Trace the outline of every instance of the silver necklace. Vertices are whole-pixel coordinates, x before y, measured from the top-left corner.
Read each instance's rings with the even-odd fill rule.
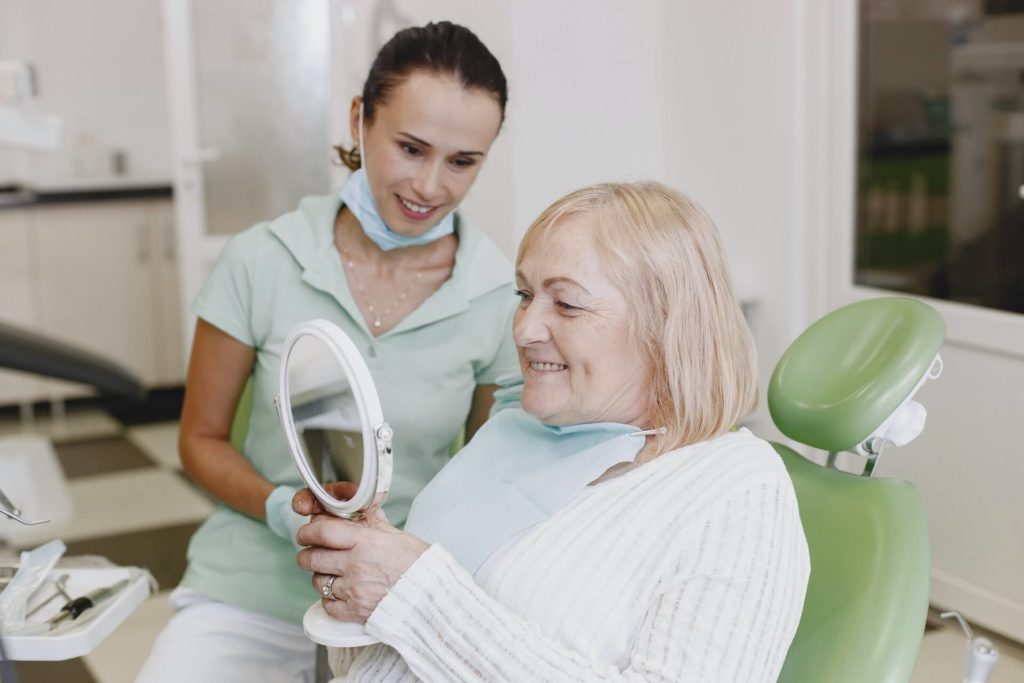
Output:
[[[354,261],[342,248],[339,240],[338,249],[345,262],[359,295],[373,319],[372,326],[376,329],[381,328],[385,319],[400,305],[405,301],[412,290],[422,278],[422,270],[417,270],[411,280],[400,293],[397,299],[382,312],[378,312],[374,305],[369,299],[361,281],[358,276],[358,270]]]

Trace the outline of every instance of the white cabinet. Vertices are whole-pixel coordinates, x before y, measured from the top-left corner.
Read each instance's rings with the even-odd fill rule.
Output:
[[[167,200],[144,199],[35,205],[29,209],[0,211],[0,239],[4,249],[0,250],[0,317],[123,364],[139,375],[146,387],[183,383],[184,368],[171,205]],[[0,377],[0,403],[85,394],[83,387],[53,380],[34,381],[27,385],[6,373]]]
[[[32,328],[35,322],[31,278],[31,260],[29,211],[20,209],[0,210],[0,321],[12,324],[22,328]],[[36,377],[22,373],[0,369],[0,405],[30,400],[43,392],[42,384]]]

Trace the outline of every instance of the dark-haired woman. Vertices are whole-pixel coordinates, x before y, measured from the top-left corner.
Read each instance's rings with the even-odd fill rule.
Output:
[[[304,611],[315,599],[308,576],[295,565],[295,532],[307,520],[290,509],[299,481],[273,408],[283,340],[294,324],[314,318],[329,319],[344,329],[361,347],[396,435],[394,477],[385,513],[400,527],[413,498],[447,460],[449,447],[464,426],[469,435],[486,419],[497,376],[519,369],[510,333],[513,309],[511,264],[495,245],[465,221],[457,208],[474,182],[503,121],[508,88],[499,63],[470,30],[447,22],[400,30],[378,53],[361,95],[352,101],[350,126],[356,147],[338,152],[354,173],[338,194],[304,199],[295,211],[241,233],[229,242],[193,307],[198,319],[187,381],[179,447],[184,470],[222,503],[191,539],[186,576],[170,600],[177,613],[156,642],[139,681],[309,680],[315,656],[299,625]],[[254,397],[248,436],[241,453],[229,444],[229,431],[243,386],[252,377]]]

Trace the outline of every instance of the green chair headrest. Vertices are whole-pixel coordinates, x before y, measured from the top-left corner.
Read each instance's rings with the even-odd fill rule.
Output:
[[[852,449],[869,436],[908,397],[931,366],[944,338],[945,324],[941,316],[931,307],[914,299],[891,297],[863,301],[840,308],[817,321],[793,342],[775,368],[768,388],[768,406],[775,424],[789,438],[822,450],[839,452]]]

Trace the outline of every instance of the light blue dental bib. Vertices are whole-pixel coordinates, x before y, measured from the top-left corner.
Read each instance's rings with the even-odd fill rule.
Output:
[[[474,573],[494,551],[527,529],[550,518],[614,464],[633,460],[646,441],[635,426],[613,423],[585,424],[559,427],[546,425],[519,409],[508,409],[500,412],[487,421],[468,445],[453,458],[414,500],[404,529],[430,543],[440,543],[466,569]]]

